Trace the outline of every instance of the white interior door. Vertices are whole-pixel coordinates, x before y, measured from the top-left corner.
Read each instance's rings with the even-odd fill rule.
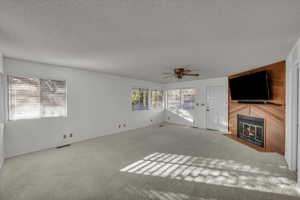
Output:
[[[227,131],[228,129],[228,108],[227,89],[223,86],[208,86],[206,89],[206,128],[209,129],[223,131]]]

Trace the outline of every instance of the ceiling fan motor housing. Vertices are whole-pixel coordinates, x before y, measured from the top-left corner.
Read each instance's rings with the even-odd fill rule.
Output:
[[[184,75],[185,69],[183,68],[176,68],[178,69],[174,69],[175,74],[176,74],[178,79],[182,79],[183,77],[183,73]]]

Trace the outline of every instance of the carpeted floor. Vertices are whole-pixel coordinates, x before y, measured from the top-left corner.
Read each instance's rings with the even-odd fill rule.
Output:
[[[288,170],[283,157],[278,154],[257,152],[216,132],[171,125],[163,127],[149,127],[98,138],[74,144],[69,147],[58,149],[53,149],[8,159],[0,171],[0,200],[78,200],[100,200],[104,199],[117,200],[185,200],[189,199],[198,200],[241,200],[245,199],[254,200],[279,200],[300,199],[300,197],[295,188],[295,175]]]

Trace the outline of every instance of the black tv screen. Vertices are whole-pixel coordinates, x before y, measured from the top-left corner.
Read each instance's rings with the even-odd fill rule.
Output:
[[[231,95],[231,99],[234,100],[269,100],[271,99],[269,79],[268,72],[266,71],[260,71],[262,72],[257,72],[252,74],[239,77],[235,78],[229,80],[229,84]]]

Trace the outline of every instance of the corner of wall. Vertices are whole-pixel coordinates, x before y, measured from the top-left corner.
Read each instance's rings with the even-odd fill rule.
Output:
[[[4,144],[3,139],[4,135],[3,133],[4,125],[5,124],[1,123],[3,120],[3,111],[2,107],[4,106],[3,103],[2,99],[1,98],[0,106],[0,168],[2,167],[4,160]],[[3,96],[3,89],[4,89],[1,84],[2,82],[1,75],[2,77],[3,69],[3,54],[0,53],[0,96]]]

